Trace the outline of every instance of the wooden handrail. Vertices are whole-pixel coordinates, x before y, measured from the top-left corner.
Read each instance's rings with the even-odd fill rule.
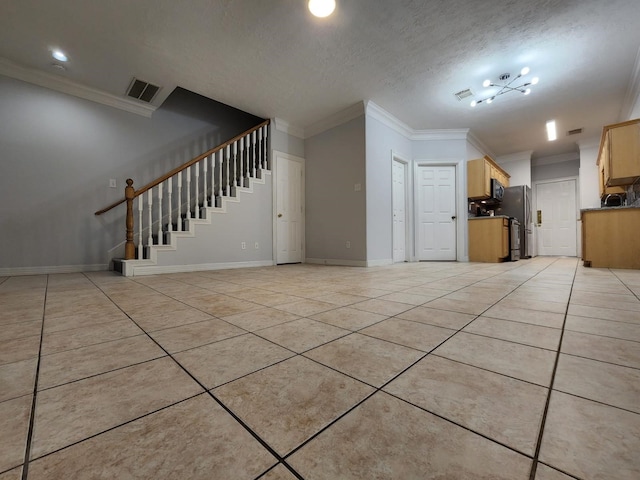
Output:
[[[180,172],[185,170],[205,158],[223,149],[244,137],[269,124],[270,120],[268,119],[258,125],[215,147],[185,163],[146,185],[135,191],[133,198],[137,197]],[[100,215],[108,211],[125,202],[128,199],[124,198],[94,213],[96,215]]]

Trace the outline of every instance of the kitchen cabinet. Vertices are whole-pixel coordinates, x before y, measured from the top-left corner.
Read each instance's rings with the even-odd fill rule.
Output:
[[[631,184],[640,177],[640,118],[631,121],[605,126],[603,130],[597,163],[602,170],[603,191],[608,187],[623,186]]]
[[[504,261],[509,257],[509,218],[505,216],[500,216],[496,217],[479,217],[468,219],[469,257],[469,261],[474,262],[483,262],[496,263]]]
[[[613,207],[607,208],[581,210],[582,228],[582,258],[585,266],[600,268],[635,269],[640,269],[640,207]]]
[[[491,197],[491,178],[495,178],[506,187],[509,186],[509,180],[510,176],[498,165],[489,157],[486,156],[480,159],[469,160],[467,163],[467,197],[472,200],[479,200],[486,199]]]
[[[602,156],[598,158],[598,162],[597,162],[599,173],[599,191],[601,199],[610,194],[622,194],[626,192],[625,187],[619,186],[607,186],[605,179],[608,174],[608,156],[606,153],[608,149],[607,145],[609,141],[605,139],[605,145]],[[605,173],[605,165],[607,171]]]

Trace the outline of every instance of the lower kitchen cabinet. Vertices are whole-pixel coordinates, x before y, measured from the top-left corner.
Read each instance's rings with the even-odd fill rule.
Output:
[[[504,261],[509,257],[509,218],[505,216],[499,216],[497,217],[478,217],[469,219],[468,224],[469,252],[469,261],[474,262],[481,262],[496,263]]]
[[[581,211],[582,229],[582,257],[585,266],[597,268],[640,269],[640,207],[615,207],[613,208],[590,209]]]

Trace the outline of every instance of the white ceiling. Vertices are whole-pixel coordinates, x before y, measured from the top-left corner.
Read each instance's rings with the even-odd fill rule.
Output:
[[[0,56],[27,67],[59,74],[73,81],[121,96],[134,76],[164,87],[157,101],[162,101],[176,85],[265,118],[277,117],[304,129],[362,100],[371,100],[415,130],[468,128],[498,156],[533,149],[534,158],[577,151],[576,141],[599,136],[603,125],[623,119],[625,100],[638,80],[633,74],[640,43],[640,0],[337,0],[337,11],[327,19],[311,17],[304,0],[3,0],[0,6]],[[514,75],[526,64],[540,81],[529,96],[512,93],[471,109],[468,99],[460,102],[452,94],[467,88],[482,94],[482,80],[507,72]],[[50,48],[61,47],[71,58],[63,74],[51,68]],[[546,141],[545,122],[553,117],[558,123],[560,139],[552,143]],[[567,138],[566,131],[584,127],[584,134]]]

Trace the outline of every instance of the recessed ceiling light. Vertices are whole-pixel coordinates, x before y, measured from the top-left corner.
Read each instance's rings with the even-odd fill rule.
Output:
[[[336,4],[334,0],[309,0],[308,5],[309,10],[314,16],[322,18],[329,16],[335,9]]]
[[[52,51],[52,56],[57,60],[63,62],[67,62],[68,60],[68,58],[65,53],[60,50],[56,50],[58,49]]]
[[[546,126],[548,138],[549,141],[553,141],[557,139],[556,124],[554,120],[546,122]]]

